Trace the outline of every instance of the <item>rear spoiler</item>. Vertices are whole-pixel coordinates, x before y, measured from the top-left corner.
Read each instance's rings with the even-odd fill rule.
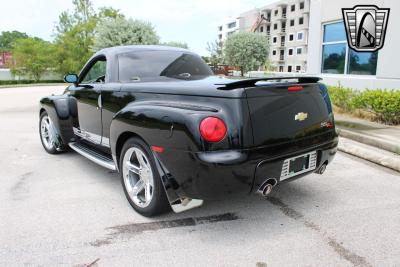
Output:
[[[234,81],[226,83],[218,83],[214,85],[220,86],[216,89],[223,90],[229,90],[238,88],[249,87],[254,87],[257,82],[264,81],[280,81],[293,80],[297,80],[297,83],[315,83],[322,79],[318,77],[304,76],[292,76],[290,77],[278,77],[258,78],[246,79]]]

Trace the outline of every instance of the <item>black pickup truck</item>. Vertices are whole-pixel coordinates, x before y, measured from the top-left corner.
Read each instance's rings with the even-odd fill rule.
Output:
[[[314,172],[322,174],[336,153],[338,141],[331,105],[326,87],[315,77],[280,77],[256,79],[229,79],[213,75],[210,69],[199,56],[187,50],[157,46],[125,46],[104,49],[96,53],[83,68],[79,75],[67,74],[64,80],[70,84],[62,95],[44,97],[40,102],[40,117],[39,128],[42,145],[48,153],[55,154],[70,148],[101,166],[119,172],[126,197],[136,211],[146,216],[156,215],[171,208],[177,212],[202,205],[203,200],[219,198],[228,194],[239,193],[243,194],[256,193],[267,196],[275,185],[295,179]]]

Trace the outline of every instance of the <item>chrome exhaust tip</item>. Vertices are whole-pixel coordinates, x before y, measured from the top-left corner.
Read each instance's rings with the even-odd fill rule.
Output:
[[[277,184],[277,180],[274,178],[269,178],[261,185],[257,191],[257,193],[263,196],[264,197],[268,196],[272,191],[273,187]]]
[[[321,175],[325,172],[327,164],[325,163],[322,165],[321,166],[316,172],[317,174],[321,174]]]

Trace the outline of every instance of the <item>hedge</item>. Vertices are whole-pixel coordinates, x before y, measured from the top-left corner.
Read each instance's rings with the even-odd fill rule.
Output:
[[[25,84],[46,83],[63,83],[63,81],[61,80],[42,80],[38,81],[30,80],[0,80],[0,85],[10,85],[21,84]]]
[[[400,90],[377,89],[373,90],[367,89],[359,91],[348,88],[329,86],[328,90],[333,104],[343,110],[344,112],[351,113],[358,109],[364,111],[372,113],[376,120],[388,124],[400,124]]]

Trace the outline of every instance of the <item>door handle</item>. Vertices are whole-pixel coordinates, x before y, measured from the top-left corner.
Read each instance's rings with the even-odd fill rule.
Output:
[[[97,108],[98,110],[102,108],[102,98],[101,93],[98,97],[98,107]]]

